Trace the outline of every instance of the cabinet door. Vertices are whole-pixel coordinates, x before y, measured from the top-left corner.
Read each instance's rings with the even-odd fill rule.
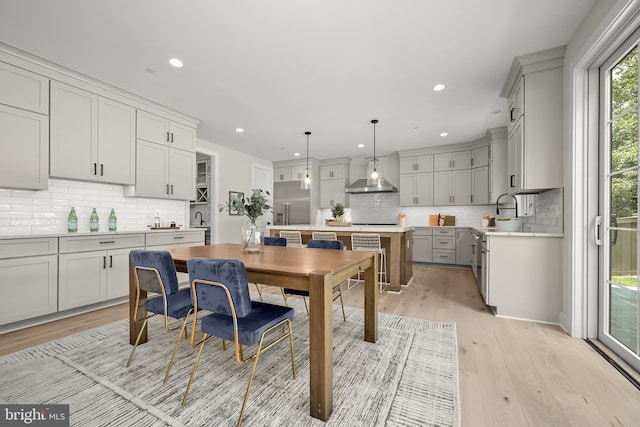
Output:
[[[1,153],[12,153],[0,156],[0,187],[11,188],[36,189],[48,189],[49,167],[49,117],[42,115],[11,107],[0,105],[0,149]]]
[[[472,151],[471,166],[474,168],[485,166],[488,166],[489,162],[489,146],[485,146],[476,149]]]
[[[450,170],[452,166],[452,157],[451,153],[441,153],[433,155],[434,165],[434,170],[439,171]]]
[[[338,203],[345,205],[345,195],[344,188],[345,190],[344,180],[340,179],[333,180],[326,180],[320,181],[320,198],[321,208],[330,208],[334,206]]]
[[[0,299],[0,324],[6,324],[56,312],[58,300],[58,255],[53,255],[0,260],[0,292],[4,295]]]
[[[52,80],[51,85],[50,133],[50,176],[55,177],[85,180],[96,180],[98,170],[97,149],[98,131],[97,127],[98,107],[98,99],[97,95]]]
[[[469,266],[472,264],[473,252],[472,248],[473,238],[470,230],[466,229],[457,229],[456,232],[456,264]]]
[[[518,191],[523,188],[522,175],[522,161],[523,137],[522,126],[524,120],[520,120],[514,127],[508,136],[508,144],[507,148],[508,152],[508,188],[510,193]]]
[[[487,165],[482,167],[472,169],[472,175],[471,179],[472,187],[471,203],[475,205],[484,204],[489,204],[489,169]]]
[[[430,172],[434,170],[434,155],[422,155],[416,157],[416,172]]]
[[[111,250],[107,251],[107,258],[106,263],[107,267],[106,284],[106,300],[122,297],[129,294],[129,251],[136,249],[145,249],[143,248],[130,248],[126,249]]]
[[[141,140],[137,140],[136,170],[136,179],[135,196],[143,197],[166,198],[168,193],[169,177],[169,147]]]
[[[173,199],[186,200],[191,200],[195,198],[195,167],[196,153],[171,148],[170,153],[170,171],[169,173],[170,181],[169,197]]]
[[[471,204],[471,169],[464,169],[462,170],[458,170],[451,172],[452,180],[451,179],[452,204],[459,205],[467,205]]]
[[[416,173],[416,158],[414,157],[404,157],[400,158],[400,174]]]
[[[106,251],[95,251],[93,252],[63,254],[59,255],[59,310],[65,310],[90,304],[101,302],[106,300],[106,284],[107,262]]]
[[[0,61],[0,103],[5,105],[46,115],[49,113],[49,79],[39,75]]]
[[[137,131],[136,133],[137,139],[141,139],[147,141],[165,145],[169,145],[170,139],[170,121],[167,119],[147,112],[142,110],[137,110],[137,126],[136,124]]]
[[[510,131],[524,114],[523,90],[524,84],[524,77],[520,77],[520,82],[515,88],[508,100],[509,121],[508,122],[508,131]]]
[[[451,196],[451,172],[434,172],[434,182],[433,191],[434,205],[438,206],[441,205],[449,205],[452,203]]]
[[[292,166],[291,169],[291,180],[294,181],[299,181],[303,179],[305,177],[306,165],[298,165],[296,166]]]
[[[291,181],[291,167],[277,167],[279,168],[275,168],[274,175],[274,181],[277,182],[286,182]]]
[[[98,106],[98,181],[121,184],[135,184],[135,146],[136,112],[135,108],[126,105],[100,96]]]
[[[416,236],[414,233],[413,240],[414,244],[413,249],[413,262],[432,262],[432,236]]]
[[[434,191],[433,172],[427,173],[420,173],[416,174],[416,180],[415,193],[416,197],[417,205],[422,206],[428,206],[433,205],[434,197]]]
[[[409,174],[400,174],[400,206],[414,206],[417,204],[416,195],[416,174],[413,173]]]
[[[196,129],[189,126],[174,122],[170,122],[170,143],[171,147],[185,150],[190,151],[195,151],[196,147]]]

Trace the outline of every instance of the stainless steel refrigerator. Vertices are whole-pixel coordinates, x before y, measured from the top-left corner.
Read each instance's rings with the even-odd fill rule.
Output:
[[[273,207],[274,215],[273,220],[275,225],[283,225],[310,224],[310,190],[301,189],[301,185],[298,180],[293,182],[288,182],[274,183],[274,190]]]

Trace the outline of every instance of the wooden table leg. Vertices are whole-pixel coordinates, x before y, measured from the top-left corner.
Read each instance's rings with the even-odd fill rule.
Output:
[[[130,332],[130,344],[134,345],[143,323],[143,321],[135,319],[136,296],[137,288],[136,279],[133,267],[130,260],[129,263],[129,310]],[[144,305],[147,295],[147,291],[141,291],[139,304],[137,315],[137,319],[144,319],[147,314]],[[147,330],[146,328],[141,337],[139,344],[147,342]]]
[[[314,272],[310,274],[309,294],[310,292],[309,305],[310,363],[310,416],[326,422],[333,411],[333,365],[332,361],[333,351],[333,329],[332,320],[333,286],[331,275],[324,272]]]
[[[377,325],[379,285],[378,278],[378,253],[372,255],[373,261],[372,266],[364,271],[364,276],[365,280],[364,287],[364,327],[365,341],[375,343],[377,340],[378,332]]]

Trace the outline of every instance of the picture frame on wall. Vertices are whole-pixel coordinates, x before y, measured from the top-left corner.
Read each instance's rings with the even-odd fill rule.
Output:
[[[234,205],[233,203],[234,201],[242,203],[243,197],[244,199],[244,192],[229,191],[229,210],[228,208],[229,215],[236,216],[240,215],[240,213],[233,207]]]

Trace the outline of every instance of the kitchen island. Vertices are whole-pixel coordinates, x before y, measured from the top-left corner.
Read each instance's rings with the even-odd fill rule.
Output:
[[[304,243],[310,240],[314,231],[328,231],[335,232],[338,239],[342,241],[347,249],[351,250],[351,235],[355,233],[375,233],[380,235],[381,245],[386,250],[386,262],[387,280],[389,284],[388,290],[398,292],[409,283],[413,276],[412,268],[413,250],[413,227],[403,226],[328,226],[306,225],[292,225],[288,226],[269,226],[269,236],[279,237],[279,232],[283,230],[289,231],[293,230],[300,232]]]

